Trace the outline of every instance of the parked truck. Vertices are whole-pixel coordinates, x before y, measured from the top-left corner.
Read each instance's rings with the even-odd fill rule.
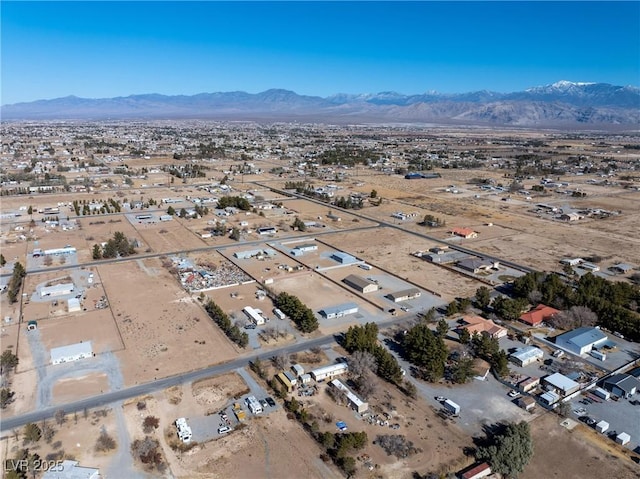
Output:
[[[448,411],[454,415],[458,415],[460,411],[460,406],[454,402],[449,399],[446,399],[443,403],[444,408]]]

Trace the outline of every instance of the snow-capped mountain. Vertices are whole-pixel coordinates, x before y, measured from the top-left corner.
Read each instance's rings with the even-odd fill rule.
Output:
[[[503,93],[487,91],[447,94],[432,91],[408,95],[390,91],[377,93],[355,94],[342,93],[326,97],[299,95],[290,90],[274,89],[254,94],[239,91],[170,96],[158,94],[150,94],[102,99],[68,97],[1,106],[2,120],[43,119],[126,119],[188,118],[323,121],[342,122],[419,122],[494,125],[575,127],[581,125],[622,125],[636,129],[640,124],[640,88],[599,83],[560,81],[550,85],[533,87],[521,92]]]

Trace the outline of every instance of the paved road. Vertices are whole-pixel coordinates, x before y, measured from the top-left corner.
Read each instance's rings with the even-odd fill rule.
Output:
[[[105,259],[77,264],[68,264],[50,267],[27,269],[27,274],[33,274],[80,268],[81,267],[90,267],[123,262],[168,256],[205,252],[212,250],[222,250],[232,247],[258,245],[273,241],[281,242],[289,240],[298,240],[302,237],[298,234],[291,235],[274,238],[264,238],[256,240],[226,243],[221,245],[216,245],[204,246],[199,248],[178,250],[178,251],[137,254],[130,256],[119,258]],[[379,224],[357,227],[346,230],[333,230],[313,232],[309,232],[307,236],[311,237],[322,236],[331,234],[355,231],[364,231],[379,228]],[[12,277],[12,273],[5,273],[0,276],[2,278]]]
[[[24,425],[30,422],[37,422],[53,416],[57,410],[61,409],[68,413],[107,406],[113,403],[148,394],[190,381],[194,381],[227,373],[239,368],[247,366],[249,362],[258,358],[265,359],[282,353],[287,354],[296,353],[331,344],[336,341],[337,335],[326,335],[321,337],[307,340],[260,353],[246,354],[234,360],[202,369],[168,377],[143,384],[109,392],[70,403],[58,405],[12,417],[0,419],[0,431],[4,432]],[[380,329],[396,324],[407,322],[411,318],[401,317],[377,322]]]
[[[505,259],[492,256],[482,252],[460,246],[429,235],[407,229],[399,225],[362,214],[355,210],[348,210],[337,207],[334,205],[330,205],[318,199],[312,198],[296,193],[282,190],[262,184],[259,182],[252,182],[258,186],[268,188],[274,192],[285,195],[293,196],[324,206],[331,206],[331,210],[340,211],[346,214],[352,215],[364,220],[377,222],[382,227],[388,227],[425,239],[442,244],[446,245],[451,249],[469,254],[483,257],[521,271],[526,272],[535,272],[536,270],[524,265],[519,264]]]

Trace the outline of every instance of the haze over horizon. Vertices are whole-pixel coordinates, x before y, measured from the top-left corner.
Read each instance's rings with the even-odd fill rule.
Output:
[[[63,97],[106,98],[143,94],[186,95],[209,92],[245,91],[253,94],[277,87],[301,94],[325,97],[340,93],[373,93],[388,91],[409,94],[428,92],[455,93],[483,90],[511,92],[564,80],[639,86],[640,82],[640,2],[628,2],[220,2],[3,2],[2,7],[2,105]]]

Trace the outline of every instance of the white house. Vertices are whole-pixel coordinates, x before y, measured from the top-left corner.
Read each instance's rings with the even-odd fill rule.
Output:
[[[93,357],[92,345],[91,341],[86,341],[56,348],[52,348],[50,352],[51,362],[54,365],[63,363],[76,361],[81,359]]]
[[[322,381],[326,379],[332,379],[337,376],[344,374],[348,371],[348,367],[347,363],[337,363],[330,365],[326,366],[310,371],[312,378],[316,381]]]

